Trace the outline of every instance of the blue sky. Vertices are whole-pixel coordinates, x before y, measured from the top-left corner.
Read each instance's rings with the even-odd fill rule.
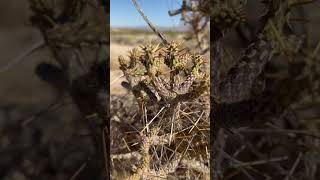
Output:
[[[169,17],[168,10],[173,10],[179,8],[181,5],[182,0],[137,0],[138,3],[143,11],[146,15],[156,26],[161,27],[177,27],[181,24],[180,20],[180,16]],[[134,7],[131,0],[110,0],[110,15],[111,27],[136,27],[147,26],[143,19],[138,12]]]

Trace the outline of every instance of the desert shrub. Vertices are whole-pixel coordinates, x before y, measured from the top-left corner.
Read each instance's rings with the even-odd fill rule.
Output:
[[[131,179],[183,178],[192,179],[196,178],[209,179],[209,128],[210,124],[209,119],[209,77],[204,65],[209,62],[200,55],[192,53],[183,47],[182,43],[170,42],[161,35],[160,36],[164,43],[143,45],[130,51],[127,58],[120,56],[119,59],[120,68],[123,72],[126,79],[122,84],[125,87],[134,95],[133,106],[137,111],[136,116],[121,117],[111,130],[112,135],[125,129],[124,124],[128,127],[131,127],[132,132],[126,131],[122,132],[122,142],[115,143],[113,148],[116,153],[112,154],[112,158],[114,165],[113,175],[119,177],[121,167],[126,167],[126,178]],[[122,161],[122,165],[117,166],[118,161]],[[119,151],[120,147],[126,147]],[[162,33],[157,31],[158,34]]]
[[[133,49],[130,53],[128,60],[123,57],[119,57],[120,68],[128,81],[122,83],[128,87],[135,97],[139,109],[139,113],[136,119],[138,120],[134,126],[137,131],[134,138],[127,142],[129,148],[138,142],[140,147],[135,149],[141,159],[137,166],[138,166],[131,178],[151,177],[154,176],[167,177],[171,174],[175,173],[179,166],[179,162],[185,162],[184,166],[188,167],[188,161],[198,161],[199,169],[188,169],[194,173],[204,173],[203,176],[208,176],[208,170],[207,165],[209,158],[208,154],[209,130],[209,123],[208,115],[209,111],[208,76],[202,66],[206,63],[202,56],[180,51],[178,43],[172,42],[166,45],[147,45],[137,49]],[[203,172],[201,166],[206,167]],[[128,135],[123,139],[129,139]],[[183,174],[181,169],[178,172]]]

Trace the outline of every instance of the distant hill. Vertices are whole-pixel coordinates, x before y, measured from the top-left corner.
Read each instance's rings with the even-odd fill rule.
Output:
[[[152,30],[147,26],[131,27],[112,27],[111,25],[111,32],[121,32],[128,31],[133,32],[131,31],[142,32],[151,32]],[[160,31],[165,32],[184,32],[188,31],[188,28],[185,26],[181,26],[177,27],[157,27]]]

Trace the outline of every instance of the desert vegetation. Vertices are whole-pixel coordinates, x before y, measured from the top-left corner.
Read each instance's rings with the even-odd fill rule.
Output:
[[[0,32],[2,56],[0,63],[1,94],[0,111],[0,179],[11,180],[26,179],[192,179],[242,180],[279,179],[314,180],[320,177],[319,166],[320,162],[319,141],[319,48],[319,1],[312,0],[182,0],[179,9],[168,9],[168,16],[180,16],[187,30],[179,31],[157,28],[157,22],[150,22],[139,6],[139,1],[132,0],[132,4],[150,29],[109,28],[109,2],[92,0],[20,0],[21,4],[0,1],[1,14],[10,14],[11,22],[1,16]],[[15,52],[8,47],[16,45]],[[7,30],[4,25],[11,26]]]
[[[117,42],[111,42],[111,58],[117,58],[123,77],[119,82],[126,91],[124,95],[120,96],[111,92],[111,142],[112,178],[119,179],[209,179],[209,161],[210,157],[209,138],[209,129],[210,125],[209,116],[209,78],[208,71],[209,59],[206,59],[199,44],[208,46],[209,42],[205,43],[196,40],[189,42],[184,39],[190,38],[190,32],[184,32],[184,36],[178,36],[178,32],[164,32],[151,25],[152,32],[145,32],[141,37],[145,39],[151,33],[153,38],[149,40],[139,41],[132,45],[128,41],[132,41],[127,36],[123,36],[124,45],[131,45],[128,52],[121,54],[117,57],[113,56],[112,45]],[[111,39],[119,39],[119,32],[111,32]],[[134,0],[137,12],[141,10]],[[198,47],[193,52],[190,47]],[[157,23],[145,21],[150,24]],[[111,83],[111,89],[115,85]]]

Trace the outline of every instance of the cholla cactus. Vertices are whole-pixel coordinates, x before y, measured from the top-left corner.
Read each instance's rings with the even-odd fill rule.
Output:
[[[207,87],[207,76],[202,66],[205,62],[202,56],[192,54],[188,52],[184,52],[180,51],[178,43],[172,42],[167,45],[160,47],[160,45],[152,45],[143,46],[139,49],[133,49],[129,54],[129,60],[125,60],[121,55],[119,58],[120,68],[124,73],[136,98],[146,101],[151,100],[164,101],[169,104],[173,102],[190,100],[199,97]],[[148,95],[143,98],[143,91]]]
[[[123,72],[128,82],[122,82],[123,85],[130,90],[135,97],[139,105],[140,111],[139,115],[135,117],[131,124],[138,133],[126,133],[123,138],[126,142],[126,146],[131,148],[130,154],[134,151],[136,159],[140,159],[135,166],[131,163],[126,163],[124,166],[132,165],[128,179],[155,179],[159,178],[170,179],[171,175],[183,177],[191,179],[198,178],[209,177],[207,170],[203,171],[201,167],[208,167],[209,158],[209,128],[210,124],[209,117],[209,78],[207,74],[205,65],[207,62],[202,56],[194,54],[181,47],[181,43],[169,42],[161,32],[156,29],[144,14],[135,0],[132,0],[135,7],[151,28],[159,37],[162,41],[162,44],[152,44],[141,46],[129,52],[128,58],[119,57],[120,68]],[[123,154],[113,154],[114,157],[130,157]],[[190,160],[200,166],[194,167],[189,165]],[[129,119],[123,118],[121,121],[128,123]],[[126,153],[126,151],[121,151],[121,153]],[[177,168],[182,166],[187,168]]]
[[[228,28],[232,28],[237,26],[240,24],[245,22],[245,16],[244,12],[242,8],[230,8],[222,7],[224,8],[219,8],[213,11],[211,15],[212,20],[213,24],[213,27],[218,29],[222,31],[228,29]]]
[[[208,109],[205,109],[204,100],[209,107],[209,99],[204,95],[209,93],[209,78],[205,70],[204,65],[206,62],[202,56],[193,54],[184,50],[180,50],[180,44],[175,42],[164,45],[158,45],[152,44],[136,48],[129,52],[128,60],[121,56],[119,58],[120,68],[123,72],[128,82],[124,83],[129,88],[136,98],[141,109],[141,126],[136,128],[140,130],[141,138],[145,136],[154,139],[158,139],[162,137],[166,137],[166,144],[150,143],[146,148],[146,142],[142,141],[139,153],[144,157],[148,157],[153,158],[147,161],[142,159],[136,172],[129,178],[134,179],[141,178],[141,174],[152,174],[167,178],[170,174],[175,173],[176,168],[182,159],[189,162],[190,159],[201,159],[205,153],[194,154],[184,153],[189,147],[188,143],[193,143],[191,136],[203,143],[193,144],[193,148],[202,151],[209,147],[209,131],[207,131],[210,123],[208,117],[209,113]],[[168,159],[155,158],[152,154],[157,154],[159,153],[163,156],[172,157]],[[184,137],[181,140],[183,145],[176,143],[176,136]],[[157,148],[165,145],[169,149],[158,152]],[[185,102],[191,104],[198,101],[198,105],[186,105]],[[193,123],[198,120],[197,128],[195,128]],[[199,164],[206,166],[202,160]],[[195,111],[202,112],[200,116]],[[193,170],[198,173],[204,173],[197,170]],[[170,149],[175,149],[174,154]],[[187,118],[184,113],[189,114]],[[151,122],[146,119],[153,119]],[[209,159],[209,156],[203,159]]]

